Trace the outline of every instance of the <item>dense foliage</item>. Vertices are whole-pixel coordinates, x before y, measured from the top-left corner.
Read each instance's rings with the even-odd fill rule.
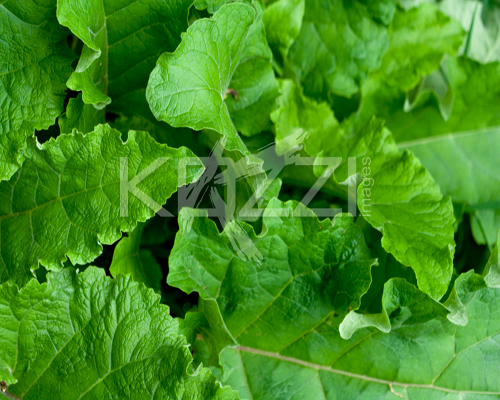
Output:
[[[496,0],[67,0],[4,0],[0,5],[0,393],[12,399],[267,399],[271,400],[362,399],[500,399],[500,2]]]

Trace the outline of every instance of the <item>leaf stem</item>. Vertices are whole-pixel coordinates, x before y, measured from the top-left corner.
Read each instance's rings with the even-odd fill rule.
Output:
[[[0,384],[0,393],[1,393],[8,398],[16,400],[21,400],[20,398],[8,392],[7,389],[8,387],[6,383],[2,381]]]

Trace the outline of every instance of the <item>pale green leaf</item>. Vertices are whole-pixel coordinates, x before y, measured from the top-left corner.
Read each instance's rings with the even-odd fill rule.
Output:
[[[91,267],[81,274],[70,268],[48,275],[48,282],[41,285],[33,278],[23,290],[8,282],[0,286],[0,311],[3,322],[0,329],[2,340],[2,357],[0,363],[0,379],[9,384],[8,392],[22,399],[103,399],[119,398],[142,399],[146,398],[198,400],[219,399],[238,399],[237,394],[228,388],[222,388],[206,368],[190,372],[191,357],[184,338],[179,334],[178,323],[168,315],[168,307],[159,304],[159,297],[142,285],[135,283],[128,277],[108,278],[102,269]]]
[[[466,211],[472,213],[472,230],[474,237],[478,243],[483,244],[487,243],[491,245],[495,243],[500,225],[500,193],[498,189],[500,185],[500,159],[492,149],[500,148],[500,129],[495,127],[466,132],[462,132],[420,139],[398,144],[402,148],[409,149],[418,156],[422,163],[432,175],[445,195],[449,195],[454,202],[467,204]]]
[[[443,0],[438,3],[440,10],[451,17],[459,21],[468,33],[467,39],[464,43],[462,51],[469,57],[474,60],[484,63],[495,61],[500,61],[500,4],[493,1],[471,0]]]
[[[40,147],[30,140],[23,166],[10,180],[0,183],[0,237],[2,250],[0,260],[0,282],[12,278],[22,282],[31,276],[30,270],[36,269],[39,262],[50,268],[58,268],[68,255],[73,264],[83,264],[94,260],[102,251],[101,243],[110,244],[119,239],[122,231],[132,231],[138,222],[151,218],[164,202],[182,185],[201,175],[203,168],[200,164],[185,168],[185,175],[179,171],[185,157],[195,157],[192,152],[184,148],[174,149],[158,144],[145,132],[129,132],[127,143],[122,142],[120,133],[106,125],[99,125],[94,132],[83,135],[79,133],[60,136],[45,143]],[[122,162],[122,158],[128,159],[128,171]],[[128,206],[121,202],[128,198]],[[150,198],[144,198],[141,192]],[[120,185],[125,189],[121,192]]]
[[[474,130],[487,127],[500,125],[500,63],[496,62],[487,64],[481,64],[465,57],[448,58],[443,66],[447,78],[454,93],[453,108],[448,120],[443,119],[439,108],[433,98],[428,96],[421,99],[418,105],[408,113],[403,111],[404,95],[398,99],[400,106],[388,108],[387,112],[379,113],[382,117],[386,117],[388,126],[394,134],[396,141],[405,142],[444,134]]]
[[[438,183],[443,193],[451,196],[454,201],[475,205],[487,203],[500,202],[500,174],[500,158],[492,149],[500,149],[500,128],[487,128],[479,130],[449,134],[400,143],[399,148],[410,150],[416,155]]]
[[[188,30],[184,36],[181,44],[174,53],[165,53],[159,60],[151,75],[147,91],[147,97],[152,111],[156,118],[176,127],[189,127],[196,130],[207,129],[215,130],[225,137],[225,145],[228,150],[237,150],[245,154],[249,154],[236,130],[246,135],[253,135],[271,126],[269,115],[277,93],[277,86],[270,62],[271,53],[265,38],[260,6],[255,4],[256,9],[242,3],[227,4],[216,12],[212,18],[197,20]]]
[[[478,207],[472,210],[471,221],[471,225],[472,233],[476,242],[479,244],[484,244],[493,245],[496,241],[497,232],[500,230],[500,203],[496,203],[483,207]]]
[[[224,135],[227,140],[226,146],[229,150],[236,149],[246,153],[247,152],[232,122],[224,100],[225,95],[243,50],[243,45],[255,17],[255,11],[248,5],[235,3],[224,6],[210,19],[197,20],[184,35],[181,44],[174,53],[165,53],[159,59],[157,65],[151,74],[147,90],[147,98],[152,111],[156,118],[176,127],[189,127],[196,130],[213,129]]]

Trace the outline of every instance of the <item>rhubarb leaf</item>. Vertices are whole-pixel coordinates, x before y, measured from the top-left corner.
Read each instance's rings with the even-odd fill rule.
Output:
[[[106,125],[98,125],[94,132],[83,135],[79,133],[62,135],[43,144],[40,149],[34,142],[29,141],[23,166],[11,179],[0,183],[0,241],[1,246],[0,269],[0,282],[13,278],[23,283],[32,275],[30,271],[37,269],[39,262],[49,268],[59,268],[68,255],[73,264],[84,264],[92,261],[102,252],[102,244],[110,244],[121,238],[121,231],[132,231],[138,221],[144,221],[154,215],[178,187],[200,176],[203,170],[200,162],[181,171],[185,156],[197,160],[192,152],[184,148],[174,149],[158,144],[145,132],[129,132],[127,143],[122,142],[120,133]]]
[[[159,304],[159,295],[126,277],[120,276],[113,280],[105,276],[104,270],[91,267],[81,274],[70,268],[48,274],[48,283],[40,284],[33,278],[25,288],[20,289],[12,283],[6,283],[0,286],[0,308],[3,321],[0,331],[2,336],[2,358],[0,362],[0,379],[9,385],[8,392],[18,398],[29,399],[139,398],[213,399],[221,400],[238,399],[237,394],[229,388],[222,388],[209,371],[203,368],[193,371],[190,366],[192,359],[184,338],[179,333],[178,323],[168,314],[168,307]]]

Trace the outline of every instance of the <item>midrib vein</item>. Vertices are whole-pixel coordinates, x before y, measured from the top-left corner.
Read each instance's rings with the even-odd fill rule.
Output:
[[[409,147],[436,142],[448,139],[453,141],[454,140],[470,136],[477,136],[483,134],[487,134],[496,133],[500,131],[500,126],[494,126],[473,130],[458,132],[454,132],[446,134],[438,135],[415,140],[397,143],[398,148],[401,150]]]
[[[321,370],[340,375],[369,382],[390,386],[389,387],[397,386],[405,388],[423,388],[458,394],[498,395],[500,395],[500,392],[477,391],[465,390],[458,390],[436,386],[429,384],[424,384],[406,383],[381,379],[331,368],[332,367],[317,364],[291,357],[286,356],[276,353],[248,347],[244,346],[238,346],[235,350],[239,352],[244,352],[280,360],[286,362],[292,363],[319,371]]]

